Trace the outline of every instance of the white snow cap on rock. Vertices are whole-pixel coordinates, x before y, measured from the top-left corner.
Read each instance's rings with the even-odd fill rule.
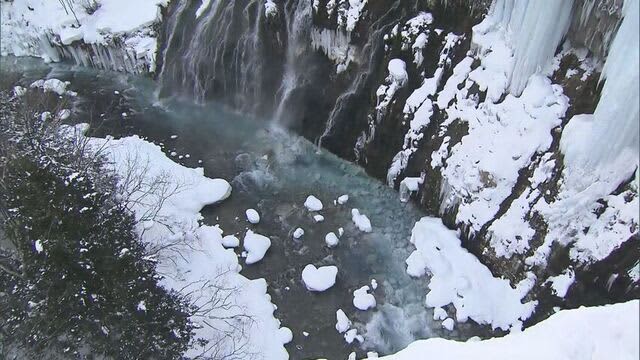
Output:
[[[442,323],[442,327],[450,331],[452,331],[454,328],[455,323],[453,319],[449,318],[446,318]]]
[[[354,291],[353,305],[360,310],[365,311],[376,306],[376,301],[374,296],[369,293],[370,287],[366,285]]]
[[[317,268],[311,264],[305,266],[302,272],[302,280],[308,290],[311,291],[321,292],[331,288],[335,284],[338,271],[337,266],[322,266]]]
[[[349,195],[345,195],[347,194],[343,195],[342,195],[337,198],[337,203],[341,205],[342,205],[346,204],[349,199]]]
[[[232,235],[227,235],[222,238],[222,245],[226,248],[233,248],[239,246],[240,242],[238,238],[236,236]]]
[[[296,239],[300,239],[304,234],[305,233],[303,229],[298,227],[298,229],[297,227],[293,233],[293,238]]]
[[[345,332],[350,328],[352,323],[351,322],[346,315],[342,309],[338,309],[336,312],[336,319],[337,321],[335,326],[336,330],[340,333],[344,333]]]
[[[319,211],[323,209],[323,205],[321,201],[313,195],[309,195],[305,201],[304,206],[310,211]]]
[[[333,232],[329,232],[325,237],[325,242],[328,247],[332,248],[338,245],[339,241],[339,240],[335,233]]]
[[[324,221],[324,216],[318,214],[313,216],[314,221],[318,223]]]
[[[269,238],[265,236],[255,233],[249,229],[245,235],[244,242],[244,248],[247,253],[246,262],[248,264],[252,264],[262,260],[270,246],[271,246],[271,242]]]
[[[260,221],[260,216],[258,212],[254,209],[247,209],[245,213],[246,213],[246,217],[249,222],[253,224],[258,224]]]
[[[361,344],[364,340],[363,336],[358,334],[356,329],[351,329],[347,331],[346,331],[344,335],[344,338],[347,343],[351,344],[354,340],[358,340]]]
[[[402,86],[407,82],[408,76],[406,69],[406,64],[403,60],[395,58],[390,60],[388,66],[388,70],[393,82],[400,86]]]
[[[358,229],[364,232],[371,232],[372,230],[371,222],[370,221],[366,215],[360,213],[358,209],[352,209],[352,220],[355,224]]]

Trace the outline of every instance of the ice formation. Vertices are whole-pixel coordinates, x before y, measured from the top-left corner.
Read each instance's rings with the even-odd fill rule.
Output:
[[[496,36],[503,36],[509,48],[501,48],[496,57],[485,56],[482,65],[487,67],[496,66],[489,61],[497,61],[505,76],[504,88],[509,88],[512,94],[519,96],[526,86],[530,76],[538,72],[551,61],[560,42],[564,37],[570,25],[573,0],[563,0],[547,2],[532,0],[497,0],[492,3],[488,16],[482,22],[473,28],[473,42],[481,52],[495,52]]]

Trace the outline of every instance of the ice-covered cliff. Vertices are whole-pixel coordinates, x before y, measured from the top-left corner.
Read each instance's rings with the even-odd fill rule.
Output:
[[[157,33],[162,18],[161,7],[167,5],[169,0],[152,0],[138,1],[116,0],[14,0],[0,2],[1,26],[0,51],[3,55],[30,56],[40,57],[47,61],[70,60],[80,65],[133,73],[143,73],[154,72],[157,47]]]

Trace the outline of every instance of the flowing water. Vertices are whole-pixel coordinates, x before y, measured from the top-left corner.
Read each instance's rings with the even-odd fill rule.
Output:
[[[190,167],[203,166],[206,176],[224,178],[233,185],[232,197],[217,205],[203,209],[206,224],[219,224],[226,234],[235,233],[241,238],[248,227],[271,238],[272,245],[263,261],[253,265],[243,265],[242,273],[249,278],[266,278],[273,303],[279,307],[275,314],[294,334],[294,340],[286,346],[292,359],[314,358],[345,359],[351,351],[373,350],[382,353],[396,351],[415,339],[439,336],[464,339],[479,333],[480,329],[470,324],[462,324],[453,332],[443,333],[439,324],[432,321],[432,312],[423,306],[427,279],[411,279],[405,272],[405,260],[414,248],[409,241],[412,225],[424,214],[412,204],[400,203],[397,192],[365,174],[362,169],[318,148],[304,138],[275,127],[272,121],[255,118],[232,112],[215,103],[200,105],[180,100],[156,101],[157,85],[150,79],[68,66],[63,64],[47,65],[32,59],[2,58],[1,68],[4,72],[21,73],[23,87],[38,78],[53,77],[71,81],[70,88],[80,94],[74,108],[77,121],[91,123],[91,136],[113,135],[117,137],[136,134],[160,145],[167,154],[175,152],[174,160]],[[313,293],[306,290],[301,280],[301,269],[309,263],[320,265],[336,265],[339,270],[337,284],[323,293]],[[347,344],[335,329],[335,311],[343,309],[366,339],[362,347]],[[374,294],[379,305],[374,309],[362,313],[352,305],[352,291],[371,282],[375,278],[379,285]],[[323,200],[325,221],[317,224],[302,204],[310,193]],[[361,233],[351,222],[351,208],[357,208],[369,217],[374,227],[371,233]],[[331,231],[337,232],[341,226],[345,230],[336,249],[325,247],[324,236]],[[247,208],[256,208],[263,218],[258,225],[248,225],[244,213]],[[334,199],[343,194],[351,196],[345,206],[334,205]],[[302,240],[293,240],[292,233],[299,226],[306,231]]]

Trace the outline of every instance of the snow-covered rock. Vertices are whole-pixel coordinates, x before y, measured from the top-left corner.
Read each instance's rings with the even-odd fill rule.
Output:
[[[322,266],[317,268],[311,264],[305,266],[302,272],[302,280],[308,290],[311,291],[322,292],[332,287],[335,283],[338,270],[337,266]]]
[[[222,238],[222,245],[226,248],[234,248],[240,245],[240,241],[236,236],[232,235],[227,235]]]
[[[337,203],[341,205],[342,205],[346,204],[349,199],[349,195],[345,195],[347,194],[343,195],[342,195],[337,198]]]
[[[247,220],[252,224],[258,224],[260,221],[260,216],[258,212],[254,209],[247,209],[245,212]]]
[[[370,221],[366,215],[360,213],[358,209],[352,209],[352,220],[356,226],[360,231],[367,232],[371,232],[372,230],[371,222]]]
[[[334,232],[330,232],[325,235],[325,241],[326,245],[330,248],[332,248],[338,245],[339,241],[339,240],[335,233]]]
[[[354,291],[353,296],[353,304],[356,308],[360,310],[365,311],[376,306],[376,301],[374,296],[370,292],[370,287],[366,285]]]
[[[324,221],[325,217],[319,214],[317,214],[313,216],[314,221],[317,223]]]
[[[336,329],[339,333],[343,333],[347,331],[351,326],[351,322],[346,315],[342,309],[338,309],[336,312],[336,323],[335,327]]]
[[[308,210],[312,212],[319,211],[323,209],[323,205],[321,201],[313,195],[309,195],[305,201],[304,205]]]
[[[301,228],[296,228],[293,233],[293,238],[296,239],[300,239],[304,234],[305,233],[303,229]]]
[[[268,237],[255,233],[251,230],[247,230],[244,240],[244,248],[247,253],[246,262],[248,264],[253,264],[260,261],[265,255],[267,251],[271,245],[271,241]]]

